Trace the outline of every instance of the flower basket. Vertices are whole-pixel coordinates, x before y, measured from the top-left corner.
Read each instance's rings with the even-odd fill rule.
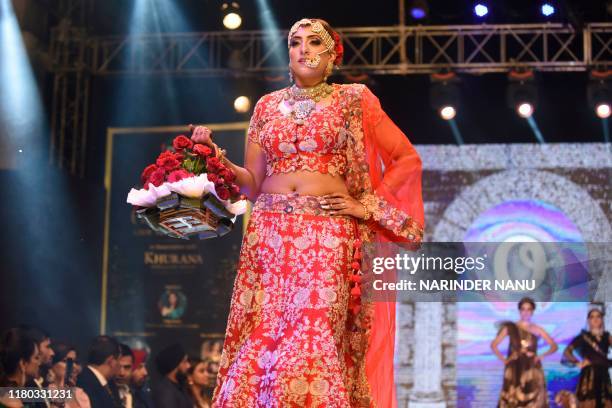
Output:
[[[136,215],[155,231],[173,238],[186,239],[196,238],[203,239],[221,237],[231,231],[237,216],[246,212],[246,199],[240,192],[238,186],[234,184],[235,176],[229,168],[223,165],[210,148],[190,141],[187,137],[181,135],[173,140],[174,151],[167,150],[161,153],[154,164],[147,166],[141,177],[144,187],[140,189],[133,189],[128,193],[127,202],[137,207]]]
[[[220,237],[228,233],[233,229],[235,216],[227,210],[222,202],[212,194],[206,194],[200,199],[186,197],[176,193],[160,198],[154,207],[144,208],[137,211],[138,218],[143,219],[149,227],[155,231],[174,238],[187,239],[195,238],[204,239]]]

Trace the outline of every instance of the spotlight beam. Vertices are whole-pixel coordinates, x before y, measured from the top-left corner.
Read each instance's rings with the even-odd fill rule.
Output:
[[[531,129],[539,143],[544,144],[545,142],[544,138],[535,120],[532,115],[531,117],[526,118],[529,125]]]
[[[605,118],[601,120],[602,122],[602,126],[604,138],[604,140],[606,143],[610,143],[610,136],[609,127],[608,118]]]
[[[459,145],[463,145],[464,141],[460,131],[455,120],[456,119],[449,119],[448,122],[456,142]]]
[[[286,65],[286,58],[281,51],[284,47],[278,46],[274,39],[283,38],[279,35],[280,29],[276,19],[270,6],[268,0],[257,0],[256,4],[259,11],[259,21],[262,28],[266,33],[266,37],[263,43],[265,48],[267,48],[266,56],[271,55],[275,65]]]
[[[10,0],[0,0],[0,135],[0,168],[21,169],[20,175],[27,178],[31,176],[32,170],[25,165],[41,159],[43,152],[42,147],[47,141],[48,124],[45,116],[45,112],[37,81],[29,59],[17,18]],[[21,149],[20,155],[14,154]]]

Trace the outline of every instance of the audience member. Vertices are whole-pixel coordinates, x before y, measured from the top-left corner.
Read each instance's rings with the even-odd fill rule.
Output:
[[[0,387],[25,387],[27,377],[33,377],[38,373],[40,361],[39,351],[37,343],[22,329],[18,328],[14,328],[6,331],[0,337]],[[0,407],[22,407],[23,405],[19,399],[10,398],[7,394],[0,396]]]
[[[194,405],[190,398],[185,386],[187,373],[190,366],[187,356],[183,348],[178,344],[174,344],[159,352],[156,358],[156,362],[157,368],[162,377],[163,377],[153,390],[154,394],[154,401],[157,407],[163,408],[167,407],[178,408],[193,408]]]
[[[148,371],[146,367],[147,353],[143,350],[133,350],[134,360],[131,381],[133,400],[133,408],[154,408],[152,393],[148,383]]]
[[[80,374],[77,381],[77,386],[83,389],[88,396],[91,403],[91,408],[122,408],[121,402],[117,388],[113,380],[117,375],[119,368],[120,347],[118,342],[114,338],[107,336],[97,336],[93,341],[90,347],[88,357],[87,366]]]
[[[34,372],[32,369],[33,374],[26,377],[26,387],[32,387],[42,389],[47,388],[46,376],[51,366],[54,353],[51,347],[51,339],[49,334],[40,328],[25,325],[20,327],[25,333],[28,336],[35,341],[38,347],[40,364],[38,369]],[[27,406],[30,408],[51,408],[50,400],[46,399],[44,401],[28,403]]]
[[[134,356],[131,348],[125,344],[120,344],[119,370],[115,380],[123,408],[133,408],[133,397],[130,385],[132,376]]]
[[[204,361],[200,359],[193,359],[189,362],[191,366],[188,372],[188,379],[189,389],[196,408],[210,408],[212,402],[210,397],[207,393],[209,385],[209,374],[208,369],[209,361]]]
[[[66,408],[90,408],[91,404],[88,397],[82,389],[76,386],[78,375],[80,372],[80,366],[77,362],[77,353],[75,348],[66,343],[54,341],[51,347],[54,352],[51,368],[48,373],[46,379],[49,389],[73,388],[73,398],[67,400],[51,401],[51,405]]]

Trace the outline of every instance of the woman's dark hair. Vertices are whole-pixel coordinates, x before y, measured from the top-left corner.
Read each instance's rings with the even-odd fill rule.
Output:
[[[590,318],[593,313],[596,312],[600,314],[602,318],[603,318],[605,314],[601,309],[595,308],[591,308],[593,309],[590,309],[587,315],[587,319]]]
[[[23,329],[13,328],[4,332],[0,337],[0,386],[6,386],[11,385],[8,381],[8,377],[14,375],[17,371],[21,360],[28,362],[32,357],[36,351],[37,344]]]
[[[189,357],[190,367],[188,370],[188,374],[191,375],[194,373],[196,366],[202,363],[208,364],[210,362],[207,360],[203,360],[197,357]]]
[[[63,342],[54,341],[51,345],[52,350],[54,351],[54,355],[52,359],[52,365],[53,365],[64,360],[70,351],[75,351],[76,353],[76,348],[73,346]]]
[[[536,305],[533,299],[528,297],[523,297],[518,303],[518,309],[520,310],[522,306],[522,305],[526,303],[531,305],[532,308],[535,312],[536,306]]]

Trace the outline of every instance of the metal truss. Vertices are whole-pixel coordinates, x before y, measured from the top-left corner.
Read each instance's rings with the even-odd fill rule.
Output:
[[[518,66],[541,71],[583,71],[593,66],[609,66],[612,62],[612,23],[591,24],[579,31],[568,25],[544,24],[439,26],[407,26],[348,28],[339,30],[344,40],[345,56],[342,70],[350,72],[365,72],[377,74],[425,74],[448,70],[471,73],[505,72]],[[235,32],[219,32],[147,35],[120,37],[90,38],[86,43],[89,55],[87,64],[94,75],[149,74],[182,74],[202,76],[217,76],[224,75],[241,76],[259,73],[286,73],[286,32],[253,31]]]
[[[84,175],[90,78],[94,75],[136,75],[151,74],[211,76],[285,75],[287,70],[286,31],[253,31],[157,34],[110,37],[88,37],[81,25],[73,25],[67,17],[53,32],[51,44],[54,78],[51,149],[51,161],[69,169],[72,174]],[[579,31],[568,25],[548,24],[436,26],[402,26],[346,28],[339,30],[344,40],[345,56],[341,71],[349,73],[396,74],[428,74],[446,71],[477,74],[508,71],[517,68],[545,71],[584,71],[591,68],[608,69],[612,64],[612,23],[589,24]],[[59,0],[65,6],[67,15],[81,15],[77,5],[83,6],[89,0]]]
[[[60,24],[52,29],[49,53],[51,57],[53,75],[53,89],[51,119],[50,151],[49,161],[61,168],[65,168],[73,175],[84,177],[85,169],[90,83],[91,72],[88,62],[87,36],[85,30],[86,18],[90,13],[91,4],[90,0],[57,0],[56,9]]]

